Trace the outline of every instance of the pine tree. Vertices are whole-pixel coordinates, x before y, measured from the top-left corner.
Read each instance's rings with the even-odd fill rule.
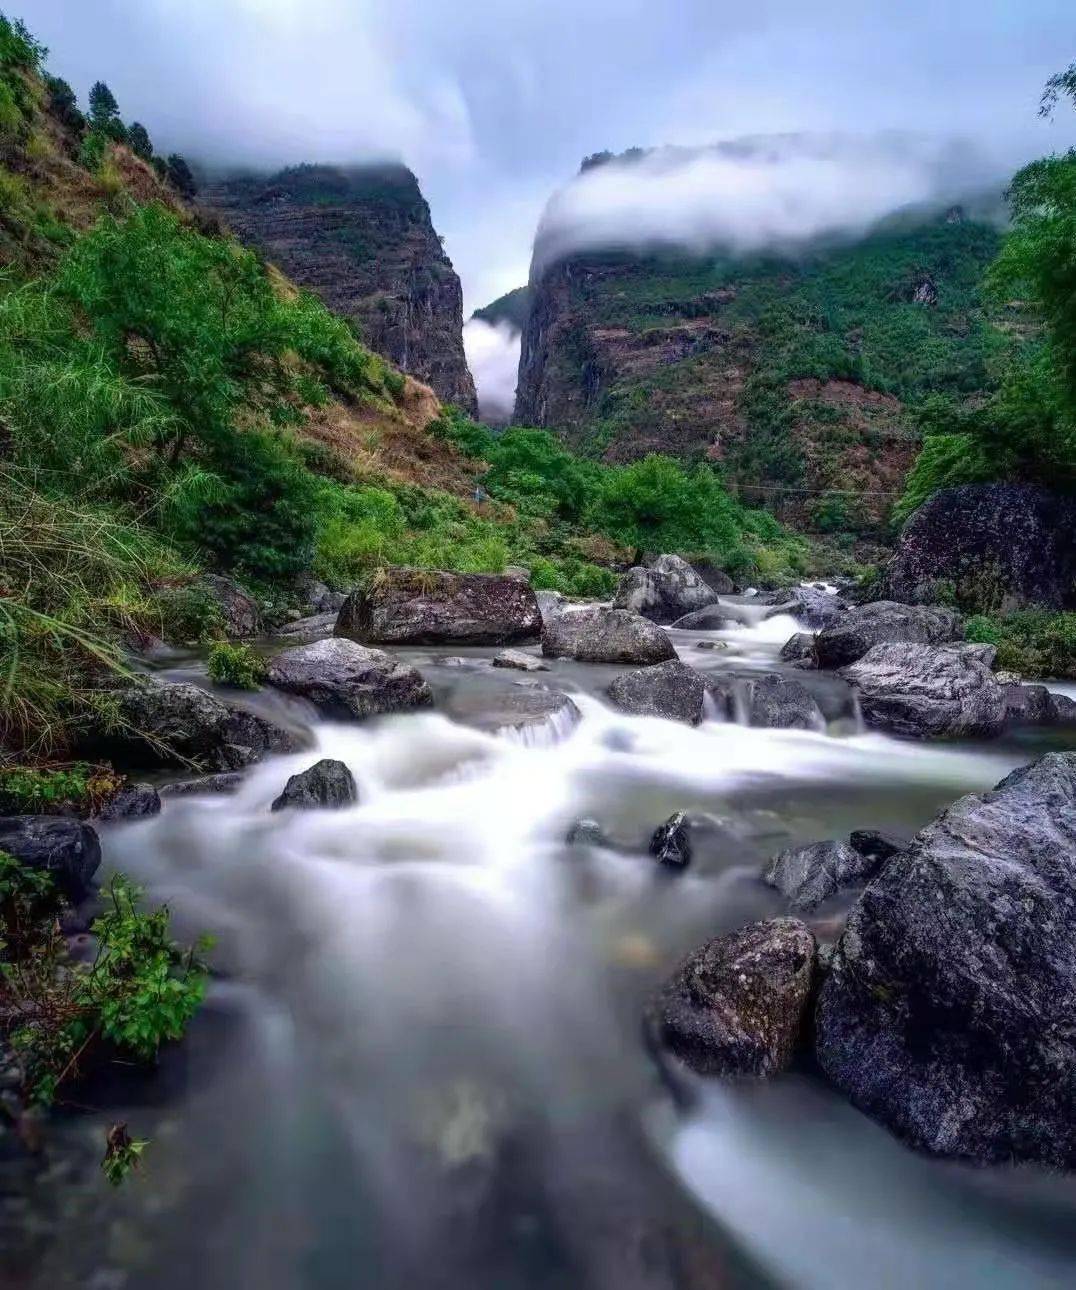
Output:
[[[92,87],[89,95],[90,117],[92,123],[95,128],[105,130],[119,118],[119,109],[117,101],[105,82],[98,81]]]
[[[145,127],[140,122],[133,122],[129,127],[127,133],[128,144],[133,152],[143,160],[149,162],[153,156],[153,149],[151,140]]]
[[[167,171],[169,180],[184,198],[188,200],[193,199],[197,192],[197,184],[187,163],[181,155],[171,154],[167,160]]]

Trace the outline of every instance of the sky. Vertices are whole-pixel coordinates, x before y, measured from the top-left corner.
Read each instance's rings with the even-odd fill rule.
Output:
[[[881,131],[915,132],[929,139],[967,140],[1004,171],[1031,156],[1076,143],[1076,112],[1042,123],[1035,112],[1045,78],[1076,58],[1076,10],[1069,0],[751,0],[338,0],[16,0],[8,4],[50,48],[49,69],[69,80],[83,100],[94,79],[107,80],[126,119],[143,121],[161,151],[177,150],[206,163],[275,167],[300,161],[353,162],[376,156],[400,157],[416,171],[463,284],[467,312],[526,280],[535,230],[549,197],[576,173],[582,156],[603,149],[700,144],[771,132],[843,132],[869,139]],[[874,169],[852,167],[843,181],[884,182]]]

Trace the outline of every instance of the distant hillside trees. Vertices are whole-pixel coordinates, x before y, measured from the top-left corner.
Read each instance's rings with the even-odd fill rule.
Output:
[[[128,145],[134,153],[146,162],[151,162],[153,157],[153,149],[151,140],[147,130],[141,123],[136,121],[131,124],[127,132]]]
[[[167,178],[185,199],[192,200],[197,192],[197,184],[188,164],[180,154],[171,154],[167,160]]]

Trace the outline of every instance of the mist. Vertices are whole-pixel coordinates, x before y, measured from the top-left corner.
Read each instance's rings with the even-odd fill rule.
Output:
[[[463,338],[468,365],[473,375],[478,396],[480,418],[487,424],[498,426],[508,424],[514,408],[522,332],[507,322],[502,321],[492,325],[480,319],[472,318],[464,325]]]

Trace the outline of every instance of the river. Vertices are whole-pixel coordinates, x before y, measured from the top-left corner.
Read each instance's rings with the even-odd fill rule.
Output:
[[[1076,1182],[1032,1169],[976,1169],[917,1156],[849,1106],[807,1067],[757,1087],[686,1079],[669,1088],[646,1053],[639,1020],[645,1000],[682,955],[712,935],[785,910],[782,898],[757,878],[775,850],[869,826],[910,834],[961,793],[983,790],[1054,742],[1048,734],[979,745],[910,744],[862,731],[847,688],[837,678],[792,672],[814,690],[830,722],[826,733],[763,730],[709,721],[696,729],[610,710],[601,695],[616,669],[555,660],[546,674],[493,671],[486,651],[402,651],[435,686],[436,710],[350,726],[314,722],[317,750],[255,766],[236,796],[171,799],[156,819],[102,829],[105,869],[120,868],[172,908],[178,935],[212,932],[215,976],[204,1011],[152,1080],[136,1076],[84,1097],[97,1109],[60,1119],[44,1167],[26,1171],[4,1198],[4,1237],[13,1286],[99,1290],[335,1290],[344,1287],[456,1290],[649,1290],[768,1286],[818,1290],[1062,1287],[1076,1282]],[[778,648],[798,626],[792,618],[763,619],[743,601],[743,624],[722,633],[672,632],[682,659],[701,669],[775,668]],[[286,777],[324,755],[344,760],[357,780],[360,804],[346,811],[269,813]],[[582,718],[509,735],[482,728],[505,694],[535,683],[570,691]],[[151,1141],[141,1173],[114,1194],[96,1172],[105,1125],[120,1117]],[[696,819],[694,865],[681,875],[659,871],[644,849],[652,828],[680,808]],[[567,845],[567,829],[584,816],[601,822],[614,846]],[[847,900],[809,920],[821,938],[833,939]],[[172,674],[204,678],[196,661],[177,661]],[[310,715],[289,700],[293,720]]]

